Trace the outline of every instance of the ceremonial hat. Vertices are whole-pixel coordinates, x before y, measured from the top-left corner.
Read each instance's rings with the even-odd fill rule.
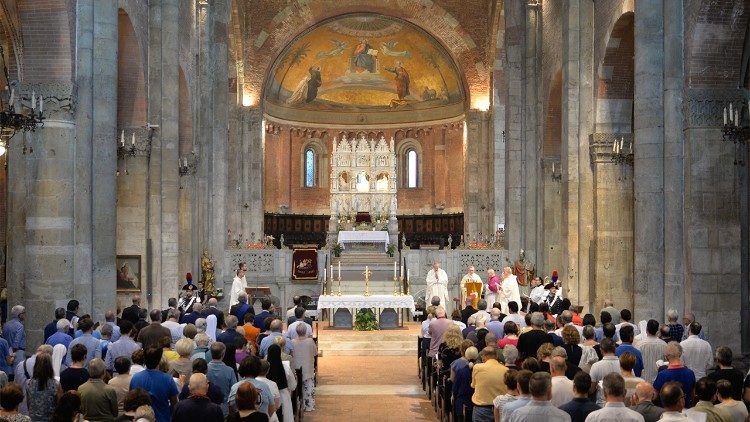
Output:
[[[553,283],[547,283],[549,284],[545,285],[544,289],[547,290],[548,290],[554,287],[556,288],[555,284]]]
[[[552,280],[553,282],[557,282],[558,278],[558,273],[557,271],[553,271],[552,274]]]
[[[187,284],[183,286],[182,290],[186,290],[195,291],[199,289],[195,286],[195,285],[191,283],[187,283]]]
[[[187,272],[185,277],[188,282],[191,282],[192,280],[192,276],[191,272]]]

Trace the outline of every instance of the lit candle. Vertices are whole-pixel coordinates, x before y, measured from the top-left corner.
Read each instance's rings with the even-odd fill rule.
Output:
[[[40,96],[39,103],[39,110],[40,114],[42,113],[43,109],[44,101],[43,97]]]
[[[135,134],[133,131],[132,138],[132,145],[135,146],[136,139],[135,138]]]
[[[622,151],[624,146],[624,137],[621,137],[620,143],[619,150]]]
[[[393,266],[393,275],[395,279],[397,276],[397,265],[396,261],[394,261]]]
[[[731,102],[729,104],[729,114],[730,120],[731,120],[734,114],[733,111],[733,106]]]
[[[633,152],[633,142],[632,139],[629,145],[629,151],[631,155]]]
[[[35,107],[35,102],[36,98],[35,93],[36,92],[32,91],[31,104],[31,108],[34,109]]]
[[[616,153],[617,142],[616,139],[614,143],[613,141],[612,152],[615,153]]]
[[[338,277],[340,280],[341,276],[341,264],[339,260],[338,265]]]
[[[728,108],[724,107],[723,112],[723,122],[725,126],[727,125],[728,121],[727,113],[727,109]]]
[[[329,274],[331,281],[333,281],[333,277],[334,273],[333,269],[333,265],[331,263],[330,268],[330,270]]]
[[[123,145],[124,147],[125,141],[124,134],[124,130],[122,130],[121,135],[120,143],[122,147]]]
[[[552,166],[552,172],[554,176],[555,173],[555,164],[553,161]]]
[[[403,276],[404,274],[404,267],[402,264],[400,267],[400,275]]]

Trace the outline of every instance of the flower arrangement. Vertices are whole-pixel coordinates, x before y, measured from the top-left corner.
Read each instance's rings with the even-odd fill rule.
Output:
[[[332,250],[334,254],[335,257],[340,257],[341,253],[343,249],[342,245],[339,243],[335,243],[332,248]]]
[[[355,317],[354,329],[360,331],[368,331],[379,330],[379,326],[374,313],[372,309],[366,308],[358,311]]]
[[[490,244],[483,242],[472,242],[467,245],[468,250],[469,249],[489,249]]]

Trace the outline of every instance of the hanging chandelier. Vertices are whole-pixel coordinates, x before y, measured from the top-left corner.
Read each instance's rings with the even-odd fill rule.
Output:
[[[8,95],[0,95],[0,136],[2,139],[0,142],[0,156],[3,155],[9,146],[9,140],[19,131],[28,132],[44,125],[44,119],[43,115],[44,101],[42,95],[38,95],[32,90],[29,104],[23,103],[20,92],[18,96],[14,87],[15,83],[10,83],[9,74],[5,60],[3,47],[0,44],[0,60],[2,60],[2,69],[5,80],[5,92],[9,91]]]

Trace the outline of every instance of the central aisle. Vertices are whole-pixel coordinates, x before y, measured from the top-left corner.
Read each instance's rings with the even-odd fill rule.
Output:
[[[416,350],[406,355],[388,356],[377,355],[379,339],[385,334],[394,333],[413,333],[413,344],[416,349],[416,326],[403,330],[390,330],[367,332],[351,332],[321,328],[318,341],[325,343],[333,338],[344,347],[348,333],[359,342],[364,335],[372,344],[371,355],[349,356],[334,355],[335,351],[323,349],[325,354],[318,361],[318,383],[316,389],[316,411],[304,414],[304,420],[314,422],[345,420],[361,422],[368,421],[436,421],[437,417],[419,382],[417,371]]]

